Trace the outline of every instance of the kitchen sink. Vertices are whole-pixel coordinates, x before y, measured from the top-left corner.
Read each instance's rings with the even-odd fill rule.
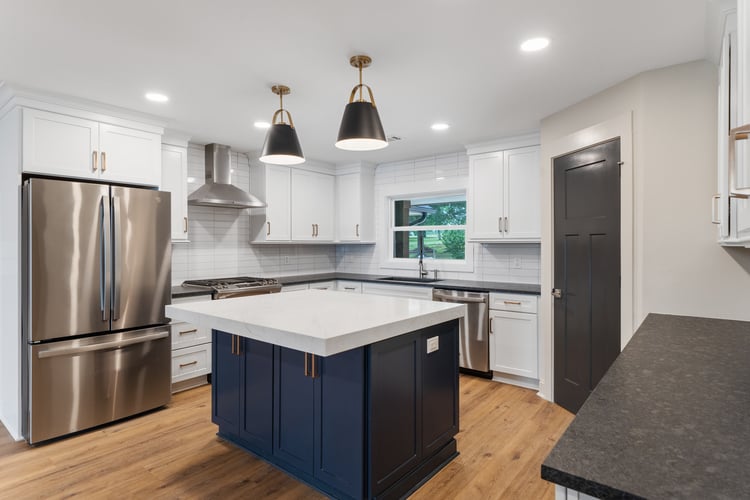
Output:
[[[404,277],[392,276],[390,277],[378,278],[378,281],[400,282],[407,283],[431,283],[436,282],[442,280],[430,278],[416,278]]]

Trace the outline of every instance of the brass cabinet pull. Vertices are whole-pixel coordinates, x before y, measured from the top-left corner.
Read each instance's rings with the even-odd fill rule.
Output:
[[[183,334],[193,333],[197,332],[197,328],[192,329],[183,331],[179,331],[179,335],[185,335]]]
[[[504,304],[509,305],[522,305],[522,302],[520,301],[504,300]]]
[[[504,230],[505,232],[509,232],[509,228],[508,217],[504,217]]]
[[[269,236],[271,233],[271,226],[270,221],[267,221],[267,231],[266,235]]]
[[[312,378],[316,378],[317,376],[315,364],[315,355],[313,354],[311,354],[312,361],[311,376]]]
[[[503,218],[502,217],[498,217],[498,232],[503,232],[502,226],[502,222]]]
[[[492,334],[494,333],[493,322],[493,317],[490,317],[489,322],[489,333]]]
[[[316,232],[315,236],[318,237],[319,235],[319,225],[317,224],[315,224]]]
[[[92,162],[93,168],[92,166],[94,172],[98,170],[98,154],[96,150],[95,149],[92,153]]]
[[[188,367],[187,366],[195,365],[199,362],[197,361],[193,361],[191,362],[182,364],[181,362],[180,366],[179,364],[180,368]]]
[[[236,354],[235,349],[235,336],[233,335],[231,335],[231,343],[232,341],[231,348],[231,354]]]
[[[188,219],[187,217],[183,217],[183,232],[186,233],[188,232]]]
[[[315,224],[311,224],[312,228],[312,232],[311,236],[314,237],[315,237]]]
[[[356,223],[355,230],[355,236],[358,237],[360,236],[359,231],[359,226],[361,225],[357,224]]]
[[[101,152],[101,157],[102,165],[101,169],[103,173],[104,172],[107,170],[106,161],[106,154],[105,152]]]
[[[309,376],[308,363],[308,353],[304,353],[304,376]]]

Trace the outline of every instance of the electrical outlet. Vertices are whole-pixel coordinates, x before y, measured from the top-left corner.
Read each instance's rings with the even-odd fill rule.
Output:
[[[513,257],[511,260],[511,268],[514,269],[520,269],[522,266],[520,257]]]
[[[436,336],[427,339],[427,354],[434,352],[438,350],[439,350],[439,338],[440,337]]]

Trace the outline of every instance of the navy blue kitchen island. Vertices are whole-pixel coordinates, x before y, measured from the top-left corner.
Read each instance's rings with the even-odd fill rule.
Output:
[[[215,309],[198,312],[206,324],[213,322],[213,354],[212,421],[218,425],[218,436],[263,459],[331,497],[348,499],[371,498],[401,498],[418,487],[458,455],[455,438],[458,428],[458,329],[463,306],[389,297],[343,298],[351,294],[321,291],[278,294],[322,301],[340,297],[352,307],[370,304],[369,313],[361,313],[359,332],[346,334],[343,330],[324,334],[327,319],[312,313],[306,316],[309,333],[298,332],[295,339],[287,335],[295,333],[294,318],[286,325],[263,328],[263,318],[243,322],[250,314],[227,321],[226,311],[217,311],[213,304],[242,301],[243,308],[256,305],[258,314],[268,304],[253,303],[254,297],[199,303],[194,307]],[[191,308],[192,303],[168,308],[171,317],[181,317],[177,308]],[[357,336],[355,347],[344,350],[351,334]],[[270,341],[276,331],[280,342]],[[201,318],[189,314],[191,322]]]

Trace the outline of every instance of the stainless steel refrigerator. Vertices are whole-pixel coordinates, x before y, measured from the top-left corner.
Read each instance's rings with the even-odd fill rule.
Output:
[[[26,347],[23,383],[25,419],[24,436],[32,444],[95,426],[161,406],[169,402],[171,390],[171,343],[164,309],[170,298],[171,273],[170,194],[156,190],[50,179],[34,178],[25,181],[23,188],[23,334]]]

